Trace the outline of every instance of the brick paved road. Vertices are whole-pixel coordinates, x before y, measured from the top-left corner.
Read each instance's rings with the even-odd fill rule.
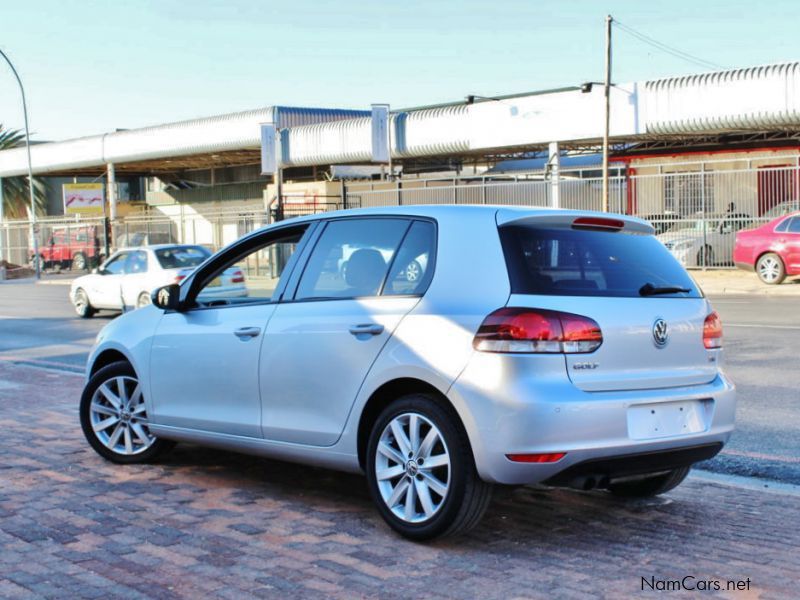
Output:
[[[82,381],[77,376],[0,362],[0,597],[195,598],[213,596],[233,598],[260,597],[505,598],[640,597],[643,578],[680,579],[686,575],[721,580],[751,578],[750,592],[740,597],[798,598],[800,496],[744,490],[692,480],[663,499],[627,504],[602,494],[524,488],[499,494],[481,526],[469,536],[422,546],[407,542],[389,532],[372,508],[362,478],[182,445],[158,465],[121,467],[104,462],[87,448],[77,423],[76,401]]]

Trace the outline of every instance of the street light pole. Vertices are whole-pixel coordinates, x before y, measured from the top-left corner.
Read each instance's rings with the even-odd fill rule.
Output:
[[[611,76],[611,25],[613,20],[611,15],[607,15],[606,19],[605,36],[605,65],[604,96],[605,108],[602,159],[602,212],[609,212],[609,140],[610,118],[610,98]]]
[[[21,80],[13,64],[5,53],[0,48],[0,54],[8,64],[12,71],[18,83],[20,89],[22,100],[24,119],[26,144],[30,205],[29,209],[30,231],[33,247],[33,252],[37,281],[41,276],[41,267],[39,257],[38,243],[36,231],[36,222],[35,205],[31,156],[29,126],[26,98],[24,88]]]

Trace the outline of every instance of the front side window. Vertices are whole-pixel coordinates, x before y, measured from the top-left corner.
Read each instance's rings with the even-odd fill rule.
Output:
[[[112,275],[123,274],[125,271],[125,266],[129,253],[125,252],[122,252],[111,258],[103,267],[103,273]]]
[[[230,261],[207,276],[195,298],[195,303],[201,307],[206,306],[235,305],[256,302],[277,301],[277,290],[289,260],[294,254],[306,228],[300,227],[286,232],[283,236],[273,237],[263,244],[252,246],[239,254],[232,256]]]
[[[384,218],[336,220],[327,224],[310,257],[299,283],[295,298],[299,300],[367,297],[379,295],[387,278],[387,274],[396,252],[410,225],[409,220]]]

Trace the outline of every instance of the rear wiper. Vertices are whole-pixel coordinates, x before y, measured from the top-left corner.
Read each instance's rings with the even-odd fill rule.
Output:
[[[673,286],[669,286],[659,287],[655,286],[651,283],[645,283],[639,290],[639,294],[642,296],[649,296],[665,294],[680,293],[687,293],[692,290],[683,287]]]

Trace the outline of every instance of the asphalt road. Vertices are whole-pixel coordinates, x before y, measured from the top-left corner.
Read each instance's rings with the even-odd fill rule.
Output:
[[[800,335],[800,297],[739,296],[728,295],[710,298],[722,318],[725,332],[726,370],[738,387],[737,430],[730,443],[718,457],[701,465],[704,469],[724,473],[758,477],[800,485],[800,352],[796,346]],[[0,287],[0,359],[81,372],[89,350],[97,333],[114,315],[105,312],[88,321],[77,318],[67,300],[68,287],[63,285],[36,285],[28,283],[2,283]]]

